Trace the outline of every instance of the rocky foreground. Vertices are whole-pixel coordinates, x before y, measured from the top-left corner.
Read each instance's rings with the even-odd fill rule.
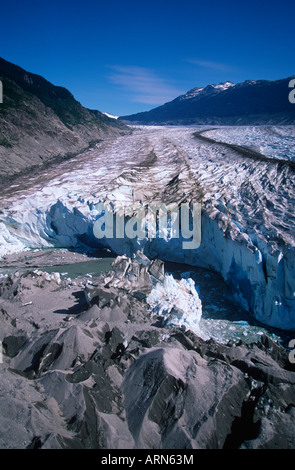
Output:
[[[295,448],[295,368],[289,361],[287,351],[264,335],[258,344],[230,343],[221,345],[212,340],[206,341],[191,331],[169,325],[170,316],[184,314],[176,300],[165,316],[151,310],[148,301],[151,291],[165,280],[163,264],[160,260],[151,261],[138,252],[133,260],[124,256],[115,259],[112,271],[97,277],[61,280],[60,275],[47,273],[33,268],[0,279],[0,332],[3,350],[3,361],[0,365],[0,448],[17,448],[190,449],[251,448]],[[179,285],[188,302],[193,294]]]

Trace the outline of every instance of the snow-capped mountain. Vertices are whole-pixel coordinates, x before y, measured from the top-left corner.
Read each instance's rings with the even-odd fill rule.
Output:
[[[288,86],[292,77],[288,78],[274,81],[262,80],[249,80],[236,84],[229,81],[218,84],[212,84],[202,88],[193,88],[186,93],[163,105],[149,111],[123,117],[118,118],[126,121],[144,124],[208,124],[243,125],[252,124],[256,125],[263,124],[295,124],[295,105],[289,102],[288,97],[290,90]]]
[[[104,115],[110,118],[114,119],[118,119],[118,116],[116,116],[106,112],[103,112]]]
[[[197,87],[190,90],[186,93],[185,94],[180,96],[179,99],[182,100],[190,99],[200,95],[201,94],[208,94],[209,91],[214,92],[215,89],[218,93],[218,91],[222,91],[227,89],[235,85],[232,82],[228,81],[227,82],[223,82],[218,85],[212,84],[214,85],[210,85],[205,88],[199,88]]]

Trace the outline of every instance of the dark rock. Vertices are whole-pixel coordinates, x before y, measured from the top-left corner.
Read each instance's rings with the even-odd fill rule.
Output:
[[[26,342],[27,340],[27,336],[25,335],[20,335],[18,336],[9,336],[5,337],[2,343],[5,354],[11,358],[15,357]]]
[[[101,353],[101,358],[106,359],[121,360],[120,359],[126,349],[127,345],[126,339],[123,333],[115,326],[111,331],[106,334],[106,343],[103,347]]]
[[[69,299],[68,287],[54,283],[50,288],[31,275],[24,275],[2,282],[3,291],[10,294],[1,302],[6,302],[0,313],[0,325],[3,337],[4,364],[0,368],[1,389],[0,404],[0,445],[4,448],[27,448],[183,449],[294,448],[295,400],[295,375],[286,362],[286,350],[265,336],[256,344],[235,343],[220,344],[212,339],[206,341],[192,332],[156,324],[151,317],[145,300],[134,297],[134,292],[141,292],[161,280],[162,266],[138,255],[139,261],[120,256],[115,263],[119,270],[106,278],[95,279],[96,284],[84,290],[90,304],[88,309],[65,320],[59,313],[34,308],[34,303],[24,310],[23,303],[34,287],[47,295]],[[17,299],[9,300],[17,284]],[[141,289],[135,290],[137,277],[141,279]],[[13,312],[18,305],[22,314],[15,317]],[[37,322],[38,328],[33,327],[32,322]]]
[[[35,438],[33,438],[31,443],[25,448],[30,449],[38,449],[42,447],[42,442],[40,438],[41,437],[35,436],[33,437]]]
[[[154,346],[159,343],[160,339],[160,332],[155,330],[151,330],[145,331],[147,330],[137,331],[136,334],[131,338],[131,342],[139,343],[143,348],[150,348]],[[128,348],[131,347],[129,343]]]
[[[128,369],[123,385],[124,401],[129,428],[138,447],[159,448],[177,447],[186,448],[218,448],[222,447],[235,417],[240,415],[242,404],[249,390],[242,373],[233,367],[214,361],[206,362],[195,352],[172,348],[154,348],[143,355]],[[133,390],[132,396],[128,390]]]

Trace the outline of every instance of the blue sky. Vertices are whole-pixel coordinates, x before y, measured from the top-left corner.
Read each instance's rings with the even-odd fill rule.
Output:
[[[235,83],[250,79],[271,79],[285,78],[295,74],[294,54],[295,0],[218,1],[156,0],[70,0],[24,0],[20,1],[2,0],[0,4],[0,56],[34,73],[38,73],[53,83],[68,88],[84,106],[118,115],[124,115],[151,109],[172,99],[192,88],[229,80]]]

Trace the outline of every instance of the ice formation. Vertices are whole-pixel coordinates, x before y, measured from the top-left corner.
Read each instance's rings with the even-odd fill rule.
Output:
[[[208,130],[202,134],[217,141],[222,142],[239,145],[252,148],[267,156],[282,159],[295,160],[295,143],[294,126],[248,126],[240,127],[232,126],[230,127],[226,127]]]
[[[202,303],[196,290],[194,281],[190,278],[179,281],[175,280],[172,275],[166,275],[164,281],[156,285],[146,299],[150,307],[153,314],[162,316],[165,324],[174,325],[191,329],[195,332],[199,333],[200,329],[199,325],[202,313]]]
[[[72,161],[67,162],[38,176],[31,175],[27,190],[18,185],[2,196],[2,212],[0,216],[0,256],[25,249],[54,246],[59,247],[98,246],[102,243],[118,254],[130,256],[138,250],[143,251],[148,257],[184,263],[215,270],[231,285],[239,302],[265,324],[288,330],[295,330],[295,264],[294,215],[295,195],[293,162],[280,164],[276,159],[258,160],[218,143],[202,141],[194,135],[196,128],[153,126],[136,129],[132,135],[106,141]],[[129,206],[137,202],[144,204],[155,203],[169,204],[186,202],[189,200],[202,203],[201,242],[200,248],[187,250],[182,247],[183,238],[114,238],[98,240],[93,233],[93,228],[98,216],[96,204],[107,201],[111,203],[115,214],[122,205]],[[260,144],[268,146],[270,130],[242,128],[219,128],[219,136],[231,135],[240,144],[246,136],[260,132]],[[282,157],[286,145],[290,146],[291,133],[286,129],[277,127],[273,130],[280,133],[281,138],[276,140]]]

